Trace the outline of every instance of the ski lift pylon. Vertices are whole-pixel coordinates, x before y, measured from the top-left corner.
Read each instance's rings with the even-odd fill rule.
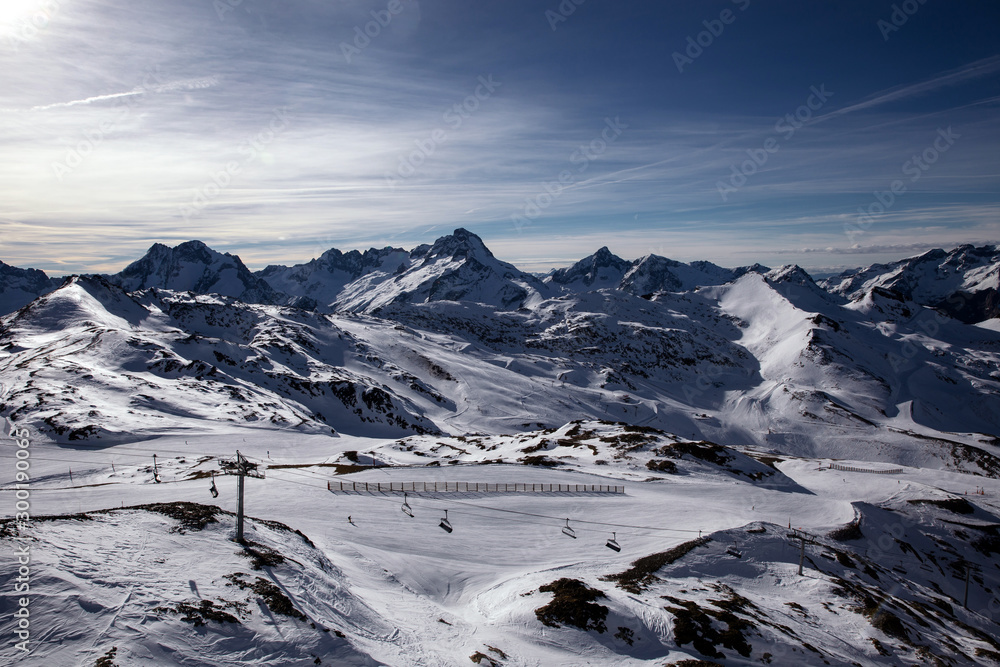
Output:
[[[411,507],[408,502],[407,494],[404,491],[404,501],[401,507],[401,511],[408,516],[412,518],[414,515]]]
[[[619,544],[616,539],[616,534],[617,533],[613,532],[613,537],[609,539],[606,543],[606,547],[611,549],[616,552],[620,552],[621,548]]]
[[[209,490],[213,498],[217,498],[219,496],[219,492],[216,485],[214,471],[212,474],[212,482]]]
[[[574,539],[577,539],[577,535],[576,535],[574,530],[569,526],[569,520],[567,517],[565,525],[562,529],[562,533]]]
[[[453,532],[453,528],[448,518],[448,510],[444,510],[445,516],[441,520],[438,526],[448,533]]]

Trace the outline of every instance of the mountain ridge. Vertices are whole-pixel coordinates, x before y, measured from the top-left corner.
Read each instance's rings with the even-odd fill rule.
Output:
[[[497,259],[478,235],[460,227],[451,234],[409,250],[389,246],[344,252],[333,248],[307,263],[290,266],[271,265],[252,273],[236,254],[218,253],[200,241],[188,241],[172,248],[156,242],[144,256],[116,274],[105,274],[105,278],[131,291],[151,287],[229,296],[250,303],[285,305],[325,312],[348,310],[373,312],[393,304],[444,300],[475,301],[510,308],[520,307],[526,300],[595,289],[615,289],[646,297],[661,291],[679,292],[731,282],[748,272],[770,275],[769,280],[790,281],[790,270],[798,283],[847,301],[861,300],[874,287],[894,291],[920,305],[932,307],[971,325],[1000,315],[1000,250],[996,245],[973,246],[968,244],[947,251],[938,249],[886,264],[877,264],[817,280],[799,267],[770,268],[758,264],[727,269],[706,261],[680,262],[652,254],[630,261],[616,256],[606,246],[568,267],[553,270],[542,278]],[[16,269],[0,262],[0,315],[15,311],[32,299],[56,288],[62,282],[34,269]]]

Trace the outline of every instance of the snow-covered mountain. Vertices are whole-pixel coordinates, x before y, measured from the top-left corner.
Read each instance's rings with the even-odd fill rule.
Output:
[[[651,254],[633,261],[628,261],[616,256],[605,246],[592,255],[567,268],[554,270],[544,280],[567,291],[576,292],[609,288],[623,290],[637,296],[651,295],[657,292],[679,292],[692,290],[700,286],[719,285],[733,280],[749,270],[763,272],[770,270],[765,267],[754,267],[746,269],[725,269],[708,262],[700,261],[687,264]]]
[[[595,253],[566,268],[557,269],[553,271],[546,277],[545,281],[576,291],[594,290],[605,288],[614,288],[619,286],[623,277],[633,264],[616,256],[605,246]]]
[[[345,288],[337,300],[338,309],[354,311],[377,312],[390,305],[444,301],[458,301],[478,303],[505,309],[516,309],[532,297],[547,293],[545,286],[534,276],[520,271],[510,264],[496,259],[478,236],[464,229],[456,229],[453,234],[439,238],[431,245],[421,245],[411,251],[407,263],[396,270],[392,276],[382,272],[370,273]]]
[[[795,455],[849,457],[937,467],[990,471],[995,462],[982,445],[1000,430],[1000,331],[966,325],[919,305],[881,297],[848,303],[822,290],[798,266],[744,274],[734,281],[689,292],[660,291],[642,298],[620,289],[560,293],[494,259],[475,237],[458,235],[412,251],[398,281],[372,270],[370,290],[353,293],[352,307],[372,313],[324,313],[155,288],[129,292],[101,278],[78,278],[0,322],[0,375],[4,376],[0,412],[31,421],[51,439],[112,441],[215,420],[297,430],[382,435],[422,432],[512,432],[537,424],[555,426],[575,419],[610,418],[662,428],[687,437],[774,448]]]
[[[99,277],[79,277],[29,305],[0,324],[0,374],[4,379],[0,411],[14,419],[31,419],[40,431],[60,441],[122,441],[142,432],[174,431],[207,423],[256,423],[308,432],[334,432],[341,424],[388,435],[437,430],[422,415],[414,413],[407,400],[388,393],[379,379],[352,371],[351,357],[363,356],[363,344],[321,315],[300,309],[249,305],[219,296],[206,296],[152,289],[129,293]]]
[[[36,269],[22,269],[8,265],[0,261],[0,314],[5,314],[13,312],[26,305],[36,298],[57,288],[64,281],[48,277],[43,271]]]
[[[390,305],[448,300],[483,303],[507,309],[516,308],[532,295],[551,292],[537,278],[497,259],[478,236],[464,229],[456,229],[453,234],[438,238],[433,245],[421,245],[409,252],[396,248],[372,249],[361,253],[354,251],[344,254],[335,249],[308,263],[291,267],[270,266],[256,274],[274,289],[314,304],[322,312],[342,311],[375,312]]]
[[[301,303],[312,304],[313,309],[325,310],[335,303],[347,285],[370,273],[377,272],[384,277],[396,275],[407,267],[410,253],[400,248],[387,247],[382,249],[370,249],[361,254],[357,249],[344,253],[336,249],[329,250],[310,262],[290,267],[271,265],[255,274],[277,291],[299,298]]]
[[[629,262],[602,250],[543,281],[496,259],[475,234],[458,230],[414,250],[329,251],[309,264],[250,273],[239,260],[196,243],[158,247],[117,276],[77,276],[0,319],[0,413],[10,424],[0,436],[0,456],[15,470],[11,428],[29,434],[31,525],[0,518],[0,545],[10,553],[30,543],[32,656],[23,659],[11,642],[0,648],[0,661],[45,664],[281,664],[680,667],[699,665],[1000,665],[1000,534],[1000,326],[967,323],[934,307],[940,294],[988,294],[997,263],[967,249],[899,268],[895,283],[877,269],[853,290],[816,282],[798,266],[729,269],[650,256]],[[221,476],[220,460],[239,449],[267,474],[247,484],[248,542],[234,545],[235,479]],[[0,631],[14,637],[15,597],[0,597]],[[951,261],[939,293],[924,285]],[[0,559],[0,576],[14,580],[19,565]]]
[[[934,306],[965,322],[974,323],[1000,316],[1000,299],[997,294],[1000,287],[1000,247],[993,245],[979,247],[964,245],[949,252],[939,249],[929,251],[921,255],[886,264],[877,264],[862,270],[848,271],[820,282],[831,293],[843,295],[852,300],[862,299],[876,287],[896,292],[903,298],[924,306]]]
[[[144,257],[129,265],[119,273],[104,277],[110,282],[120,286],[127,291],[155,288],[192,292],[198,294],[215,294],[235,298],[247,303],[279,304],[285,297],[275,291],[264,281],[254,275],[237,256],[216,252],[200,241],[189,241],[172,248],[158,243],[151,246]]]

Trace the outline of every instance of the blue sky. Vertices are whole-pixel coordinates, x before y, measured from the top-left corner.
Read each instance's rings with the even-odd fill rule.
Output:
[[[1000,5],[973,0],[796,2],[753,0],[632,2],[532,0],[170,0],[5,0],[0,13],[0,260],[53,273],[117,271],[156,242],[174,244],[195,238],[241,256],[251,268],[307,261],[328,249],[418,245],[461,226],[480,234],[497,256],[534,272],[570,263],[605,245],[626,259],[654,253],[681,260],[707,259],[725,266],[796,263],[817,272],[909,256],[933,247],[1000,241]]]

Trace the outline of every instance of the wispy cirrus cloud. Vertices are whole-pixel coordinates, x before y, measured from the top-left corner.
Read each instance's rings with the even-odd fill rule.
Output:
[[[862,101],[836,109],[816,118],[815,122],[855,112],[874,108],[883,105],[929,94],[942,88],[964,84],[1000,72],[1000,56],[995,56],[970,63],[964,66],[917,83],[897,86],[877,93]]]
[[[114,270],[155,243],[197,239],[243,254],[252,264],[304,262],[328,249],[423,243],[461,225],[483,235],[510,262],[567,264],[607,243],[630,257],[652,251],[682,259],[709,259],[725,265],[778,261],[832,262],[820,252],[784,253],[780,248],[848,248],[843,224],[899,175],[902,165],[931,142],[938,127],[952,125],[965,137],[866,232],[865,245],[889,249],[914,228],[930,240],[982,239],[1000,192],[995,156],[1000,134],[996,81],[1000,56],[978,57],[964,65],[942,56],[939,74],[924,65],[900,67],[888,78],[852,70],[836,59],[813,71],[774,76],[741,45],[736,31],[711,51],[736,63],[746,86],[706,55],[692,75],[670,80],[654,67],[657,33],[623,7],[610,23],[601,12],[581,13],[555,35],[527,3],[508,2],[492,17],[413,2],[349,64],[338,47],[386,5],[380,0],[329,3],[295,0],[279,4],[247,0],[220,16],[208,2],[133,0],[126,10],[108,0],[76,0],[62,6],[42,35],[18,46],[17,66],[0,71],[7,109],[0,110],[0,152],[14,158],[0,161],[0,250],[5,261],[63,271]],[[720,201],[716,182],[774,134],[775,120],[802,103],[810,84],[825,78],[840,107],[797,131],[729,202]],[[573,181],[527,228],[515,229],[510,216],[568,169]],[[599,138],[606,117],[618,117],[630,127],[594,159],[579,161],[580,151]],[[492,76],[501,84],[488,99],[473,100],[480,76]],[[287,110],[288,126],[269,139],[269,124],[277,109]],[[189,220],[181,212],[206,191],[212,194]],[[765,7],[758,25],[748,13],[745,32],[767,31]],[[388,177],[417,162],[412,174],[391,185]],[[80,164],[60,177],[53,165],[76,161]],[[95,50],[95,35],[117,35]],[[652,8],[650,17],[676,19]],[[233,163],[239,172],[219,177]]]

